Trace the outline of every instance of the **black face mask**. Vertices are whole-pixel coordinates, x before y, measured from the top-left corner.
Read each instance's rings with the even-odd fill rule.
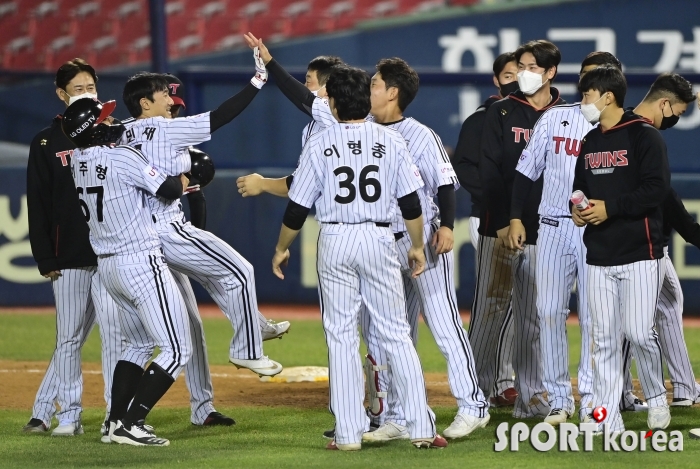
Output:
[[[507,84],[501,84],[499,81],[499,87],[501,95],[501,96],[505,97],[512,93],[513,93],[519,90],[519,86],[517,80]]]
[[[667,116],[663,115],[663,108],[662,111],[662,118],[659,129],[664,130],[670,128],[674,126],[679,122],[680,116],[674,114],[673,111],[672,106],[669,101],[669,105],[671,108],[671,112],[672,112],[671,116]]]

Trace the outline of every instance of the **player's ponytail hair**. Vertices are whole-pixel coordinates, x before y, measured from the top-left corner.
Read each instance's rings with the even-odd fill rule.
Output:
[[[370,97],[370,77],[365,71],[358,68],[346,66],[337,66],[333,68],[326,84],[326,88],[329,98],[333,98],[338,115],[339,120],[342,121],[365,119],[369,113],[371,108]]]

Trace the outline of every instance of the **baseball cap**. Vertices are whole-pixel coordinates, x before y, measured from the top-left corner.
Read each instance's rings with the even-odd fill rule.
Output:
[[[169,92],[172,99],[175,105],[180,105],[186,108],[184,100],[184,86],[182,82],[175,76],[171,74],[165,74],[164,76],[169,84]]]

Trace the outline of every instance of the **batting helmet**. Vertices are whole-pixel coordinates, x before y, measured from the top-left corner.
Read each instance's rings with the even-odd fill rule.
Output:
[[[190,147],[189,152],[191,160],[191,169],[189,175],[190,185],[200,185],[200,187],[204,187],[210,183],[213,179],[215,174],[215,169],[213,161],[208,154],[194,147]]]
[[[61,127],[64,133],[76,147],[81,148],[97,145],[116,142],[125,130],[122,124],[112,125],[103,124],[104,120],[109,117],[116,107],[116,101],[110,101],[103,103],[93,98],[84,98],[76,101],[68,107],[62,118]]]

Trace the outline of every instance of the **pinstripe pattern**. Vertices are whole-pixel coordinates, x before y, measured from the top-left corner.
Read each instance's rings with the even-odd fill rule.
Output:
[[[175,222],[163,223],[159,221],[156,225],[163,247],[165,258],[171,268],[188,276],[201,284],[209,293],[230,321],[235,331],[230,348],[230,357],[244,359],[260,359],[263,354],[253,266],[225,242],[211,233],[197,228],[188,223]]]
[[[568,368],[569,362],[566,322],[569,312],[569,301],[574,282],[578,280],[578,300],[579,322],[581,330],[581,351],[578,370],[578,390],[581,397],[581,408],[589,408],[592,402],[592,389],[593,371],[591,367],[591,328],[586,288],[588,266],[585,262],[586,248],[583,242],[583,229],[576,227],[570,218],[556,218],[560,226],[555,227],[544,223],[540,224],[537,249],[538,266],[536,270],[537,298],[537,308],[541,327],[540,342],[542,349],[543,381],[548,393],[550,407],[563,409],[573,416],[574,408],[574,401]]]
[[[342,444],[359,442],[368,425],[368,420],[363,408],[364,384],[361,365],[358,357],[359,341],[356,326],[362,305],[364,305],[363,314],[368,314],[387,355],[387,360],[398,399],[404,409],[411,438],[432,438],[435,434],[434,415],[428,407],[425,385],[418,357],[410,338],[410,327],[405,320],[405,308],[400,271],[393,235],[388,228],[379,228],[372,224],[356,225],[333,225],[323,224],[319,240],[318,268],[324,328],[329,351],[330,377],[330,410],[336,418],[336,441]]]
[[[331,112],[327,97],[323,98],[317,97],[312,104],[312,116],[314,120],[320,128],[321,130],[334,125],[337,121]]]
[[[201,425],[210,413],[215,411],[213,403],[213,386],[208,361],[203,326],[199,313],[195,296],[190,281],[185,275],[174,270],[170,269],[174,281],[184,300],[189,320],[193,351],[192,356],[185,366],[185,382],[190,393],[191,415],[192,424]]]
[[[662,372],[662,357],[658,337],[654,327],[654,320],[659,294],[664,276],[665,264],[659,259],[609,267],[589,265],[587,294],[591,313],[593,345],[592,356],[594,372],[593,378],[593,406],[603,405],[608,411],[608,416],[600,424],[609,423],[611,431],[624,431],[624,426],[619,409],[619,400],[623,393],[622,360],[622,346],[620,338],[624,335],[631,343],[634,355],[638,358],[638,370],[643,391],[650,408],[667,404]]]
[[[308,139],[322,129],[320,125],[316,121],[312,120],[311,122],[306,125],[302,131],[302,148],[305,146]]]

